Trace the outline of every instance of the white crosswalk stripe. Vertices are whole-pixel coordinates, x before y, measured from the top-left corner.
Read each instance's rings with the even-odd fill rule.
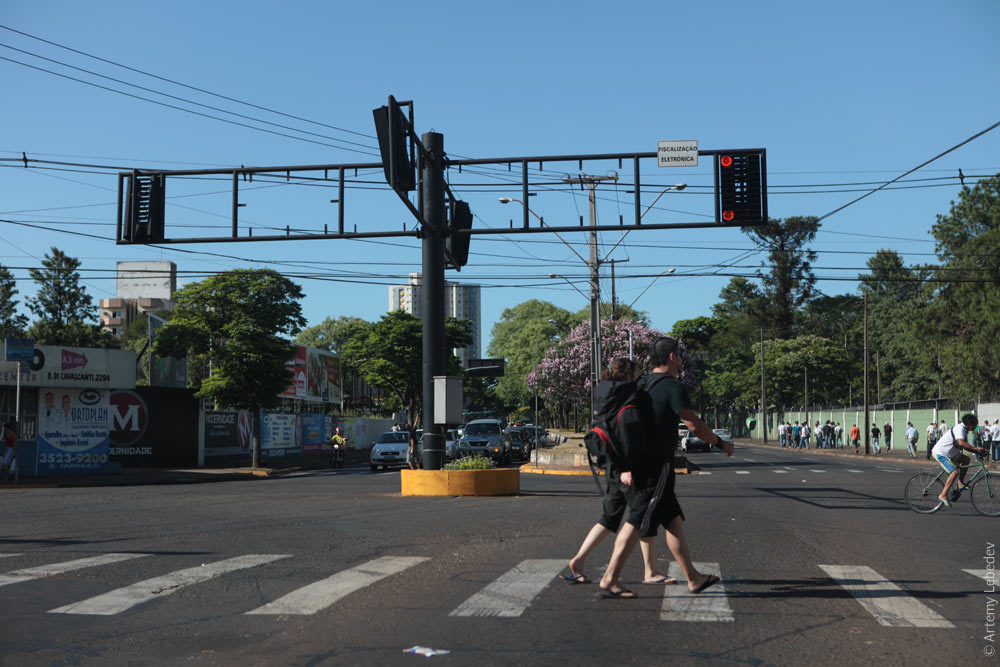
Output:
[[[85,568],[120,562],[146,556],[150,554],[132,553],[109,553],[102,555],[18,570],[0,575],[0,587],[7,585],[61,574]]]
[[[50,610],[49,613],[100,615],[114,615],[151,600],[169,595],[185,587],[208,580],[227,573],[260,565],[290,557],[289,555],[266,555],[250,554],[176,571],[166,575],[139,582],[86,600]]]
[[[848,469],[848,472],[852,473],[863,474],[863,471],[855,469]]]
[[[734,616],[728,602],[723,580],[701,593],[693,595],[689,590],[679,563],[671,562],[669,568],[669,575],[678,578],[678,585],[665,585],[663,602],[660,615],[661,621],[700,622],[734,622]],[[719,563],[695,563],[695,568],[703,574],[714,574],[721,577]]]
[[[15,553],[2,553],[4,554],[0,554],[0,558],[18,556],[22,555],[21,554]]]
[[[511,617],[519,617],[534,599],[565,567],[565,559],[529,559],[523,561],[464,602],[449,614],[450,616]]]
[[[735,471],[737,475],[738,474],[745,475],[751,473],[748,471]]]
[[[826,470],[814,469],[810,469],[810,472],[817,473],[825,474],[827,472]]]
[[[880,625],[892,627],[952,628],[953,624],[922,603],[915,599],[871,568],[864,566],[819,565],[825,572],[854,597],[863,608],[875,617]]]
[[[776,474],[788,474],[789,471],[785,470],[774,470],[773,472]]]
[[[963,571],[986,582],[986,583],[992,587],[996,586],[998,579],[996,574],[996,570],[978,569],[964,569]]]
[[[360,566],[337,573],[327,578],[291,592],[284,596],[246,613],[262,615],[272,614],[305,615],[314,614],[330,606],[347,595],[387,577],[405,570],[430,559],[423,557],[387,557],[373,560]]]

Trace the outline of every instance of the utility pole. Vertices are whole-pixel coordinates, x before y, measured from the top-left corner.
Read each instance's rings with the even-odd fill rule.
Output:
[[[615,173],[608,176],[594,176],[582,175],[578,177],[563,177],[563,182],[569,184],[587,185],[589,192],[590,252],[588,264],[590,272],[590,311],[592,368],[591,369],[591,407],[588,425],[593,419],[596,408],[596,389],[601,372],[600,298],[599,271],[600,262],[597,245],[596,186],[602,181],[617,181],[619,175]]]
[[[862,432],[864,433],[865,451],[866,455],[870,455],[870,434],[869,425],[870,421],[869,404],[869,367],[870,363],[869,348],[868,305],[868,294],[865,290],[864,295],[864,359],[863,363],[864,369],[864,384],[863,393],[864,415],[864,422],[862,426]]]
[[[618,320],[617,303],[616,295],[615,274],[615,259],[610,259],[611,266],[611,270],[612,312],[611,318],[613,322]]]
[[[763,441],[766,445],[768,441],[767,428],[767,414],[766,391],[765,379],[764,358],[764,329],[761,327],[760,336],[760,353],[761,375],[761,396]]]

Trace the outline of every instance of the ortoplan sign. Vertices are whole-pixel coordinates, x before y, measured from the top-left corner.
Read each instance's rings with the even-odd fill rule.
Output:
[[[37,455],[37,474],[106,472],[109,468],[109,429],[111,422],[109,391],[96,389],[53,388],[41,394],[38,416]]]
[[[22,363],[20,382],[22,386],[65,388],[118,389],[135,387],[136,352],[131,350],[53,346],[35,346],[32,364]],[[14,385],[17,380],[17,366],[15,362],[0,361],[0,385]]]

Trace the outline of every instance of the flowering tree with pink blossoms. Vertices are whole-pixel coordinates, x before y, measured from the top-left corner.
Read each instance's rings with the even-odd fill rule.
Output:
[[[586,405],[589,401],[591,358],[589,321],[578,325],[546,352],[542,360],[527,376],[528,387],[544,399],[551,408],[559,410],[566,422],[570,411],[576,406]],[[648,371],[648,348],[653,341],[664,334],[635,321],[623,319],[618,321],[602,320],[601,327],[602,360],[600,368],[605,369],[611,361],[629,355],[629,332],[632,334],[633,358],[637,360],[641,373]],[[682,381],[692,387],[697,385],[697,373],[690,355],[682,348],[685,358]]]

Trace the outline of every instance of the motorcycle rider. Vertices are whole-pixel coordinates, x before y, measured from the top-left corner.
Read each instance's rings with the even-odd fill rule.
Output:
[[[347,441],[346,437],[342,434],[342,430],[340,426],[336,426],[334,435],[330,438],[331,451],[329,467],[342,467],[346,448]]]

